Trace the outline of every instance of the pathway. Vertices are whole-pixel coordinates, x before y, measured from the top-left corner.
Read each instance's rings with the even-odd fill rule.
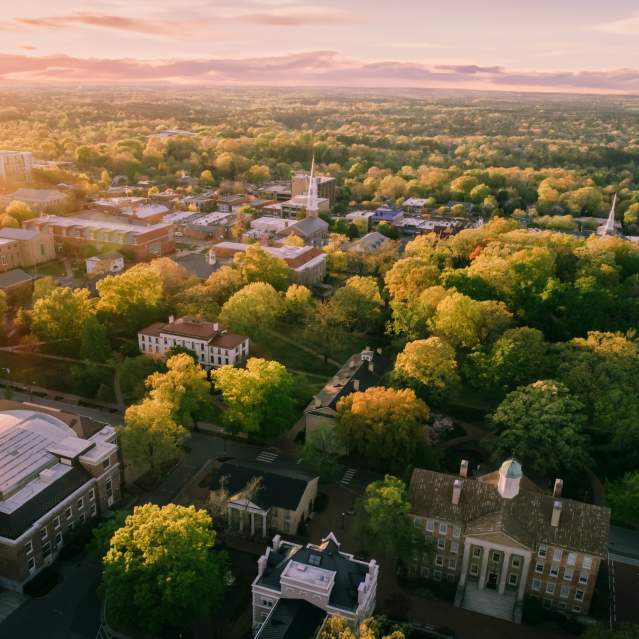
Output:
[[[31,351],[25,352],[25,347],[20,345],[16,346],[10,346],[0,347],[0,351],[10,352],[18,354],[44,358],[74,363],[87,364],[86,360],[65,356],[55,355],[47,353],[43,353],[38,351]],[[113,364],[98,362],[91,362],[92,365],[110,368],[114,368]],[[42,342],[36,345],[45,345]]]

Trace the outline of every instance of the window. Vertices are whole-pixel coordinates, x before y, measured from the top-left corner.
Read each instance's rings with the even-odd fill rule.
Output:
[[[29,557],[27,561],[27,567],[30,572],[34,570],[35,570],[35,560],[33,557]]]
[[[562,558],[562,549],[558,548],[557,547],[554,551],[553,556],[553,561],[558,562],[560,562]]]
[[[440,522],[439,527],[439,534],[442,535],[446,535],[448,531],[448,524],[446,523]]]
[[[95,499],[95,490],[93,487],[89,492],[89,499],[90,501],[94,501]]]
[[[40,531],[41,539],[43,540],[47,539],[48,535],[48,532],[46,527],[43,527]]]
[[[433,574],[434,579],[437,581],[441,581],[442,577],[442,575],[441,571],[435,570]]]
[[[567,581],[572,581],[573,576],[574,572],[572,568],[565,568],[563,578]]]
[[[585,592],[582,590],[577,590],[575,593],[575,600],[578,601],[583,601]]]
[[[550,576],[554,578],[556,578],[558,576],[559,572],[559,565],[555,564],[552,564],[550,568]]]
[[[71,520],[72,518],[72,509],[69,505],[69,507],[67,507],[65,511],[65,515],[67,520]]]
[[[452,531],[453,537],[458,539],[461,535],[461,527],[457,526],[454,526]]]
[[[444,562],[443,563],[443,558],[441,555],[437,555],[435,561],[435,565],[439,567],[442,567]]]
[[[535,572],[541,574],[543,574],[544,570],[544,564],[542,563],[537,563],[535,567]]]
[[[567,558],[567,562],[566,562],[568,566],[575,566],[576,562],[576,553],[570,552],[572,553],[569,553]]]
[[[78,499],[76,504],[78,509],[82,509],[84,506],[84,498],[82,497],[78,498]]]
[[[455,542],[452,542],[450,548],[450,552],[453,554],[458,554],[459,550],[459,543]]]
[[[421,576],[424,578],[428,578],[430,574],[430,570],[428,568],[424,567],[422,567],[421,570]]]
[[[549,609],[552,607],[552,603],[551,600],[545,599],[544,598],[542,605],[544,609]]]
[[[53,521],[53,525],[55,530],[56,530],[60,529],[61,525],[61,523],[60,516],[56,516]]]
[[[539,557],[543,557],[545,558],[547,554],[547,546],[545,545],[540,545],[538,551],[538,555]]]
[[[479,573],[479,568],[478,564],[471,564],[470,569],[470,574],[473,576],[477,576]]]
[[[445,549],[446,545],[446,539],[444,538],[438,538],[437,543],[437,548],[441,550]]]
[[[521,558],[519,557],[513,557],[512,560],[512,566],[515,568],[520,568],[521,566]]]
[[[273,600],[263,599],[261,601],[261,605],[269,608],[273,606]]]
[[[105,484],[106,493],[107,497],[112,497],[113,495],[112,480],[108,479]]]
[[[474,547],[473,550],[473,557],[477,558],[480,557],[482,552],[481,547]]]
[[[62,535],[59,531],[55,536],[55,542],[56,546],[57,546],[61,545],[62,541]]]
[[[546,586],[546,593],[550,594],[554,594],[555,590],[555,586],[556,587],[554,582],[548,582]]]
[[[515,573],[510,573],[508,577],[508,584],[512,586],[516,586],[518,583],[518,575]]]
[[[579,584],[586,584],[588,583],[589,575],[586,573],[580,573],[579,578]]]
[[[51,543],[47,541],[44,545],[43,543],[42,550],[43,556],[47,557],[47,556],[51,554]]]
[[[97,513],[97,508],[95,503],[92,503],[90,509],[90,514],[91,516],[95,516]]]
[[[565,584],[561,586],[560,593],[560,597],[565,599],[566,597],[567,599],[570,593],[570,586]]]
[[[540,591],[542,583],[540,579],[535,578],[532,580],[532,584],[531,586],[533,591]]]
[[[31,554],[33,551],[33,547],[32,540],[31,542],[30,540],[25,543],[25,548],[26,554]]]
[[[580,613],[581,611],[581,607],[582,606],[574,604],[572,608],[573,612]]]
[[[79,520],[81,524],[85,522],[86,518],[86,514],[85,513],[81,513],[79,517]]]
[[[492,561],[495,562],[499,562],[501,558],[501,553],[498,551],[493,551],[492,554]]]
[[[567,605],[566,602],[559,602],[559,606],[558,606],[560,610],[565,610],[567,609]]]
[[[586,556],[585,556],[582,561],[582,568],[589,570],[592,568],[592,557]]]
[[[454,557],[450,557],[448,562],[448,566],[449,570],[456,570],[457,563],[457,559]]]

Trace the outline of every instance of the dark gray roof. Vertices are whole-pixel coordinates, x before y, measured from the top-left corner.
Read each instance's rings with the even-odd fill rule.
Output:
[[[327,615],[325,611],[306,601],[298,599],[280,599],[271,613],[268,619],[261,628],[255,639],[315,639],[319,629]]]
[[[364,391],[368,388],[380,385],[381,380],[387,369],[388,363],[377,351],[372,351],[372,357],[373,371],[370,370],[369,362],[362,359],[362,353],[358,353],[350,357],[342,367],[315,397],[307,407],[306,412],[332,413],[336,408],[338,401],[343,397],[355,392],[355,380],[359,381],[359,391]],[[315,405],[321,401],[321,405]]]
[[[11,513],[0,513],[0,536],[15,539],[19,536],[37,520],[56,506],[63,500],[77,490],[90,479],[89,473],[79,467],[75,467],[31,498]]]
[[[465,534],[483,534],[498,531],[504,532],[528,548],[535,549],[540,543],[605,557],[607,551],[610,516],[610,509],[563,498],[558,499],[562,505],[559,526],[555,527],[550,524],[555,497],[537,490],[530,490],[522,479],[518,495],[511,499],[502,498],[496,487],[493,473],[477,479],[472,479],[417,468],[413,473],[409,488],[409,498],[415,515],[459,523],[465,527]],[[452,503],[453,484],[456,479],[462,482],[461,498],[458,505]]]
[[[358,588],[360,583],[364,581],[368,572],[368,565],[353,560],[339,552],[339,546],[329,537],[320,547],[303,547],[285,542],[280,545],[280,549],[276,552],[270,551],[266,567],[258,583],[274,590],[280,590],[280,582],[281,574],[291,560],[308,565],[312,565],[335,572],[335,579],[329,601],[331,606],[348,610],[356,610],[358,605]],[[319,564],[308,562],[311,556],[320,557]]]
[[[288,229],[294,229],[298,231],[302,234],[308,236],[318,232],[322,233],[327,231],[329,226],[327,222],[320,217],[308,216],[297,222]]]
[[[218,267],[209,263],[206,255],[199,253],[192,253],[186,255],[173,257],[173,262],[174,261],[182,266],[201,280],[206,280]]]
[[[302,472],[297,468],[289,468],[280,464],[275,469],[269,464],[234,462],[227,462],[215,473],[210,486],[212,490],[218,490],[220,486],[220,479],[224,477],[224,486],[230,496],[242,491],[250,480],[258,477],[262,479],[260,491],[250,500],[264,510],[275,507],[293,511],[297,509],[308,484],[314,478]]]
[[[0,289],[5,289],[32,281],[35,278],[21,269],[17,268],[0,274]]]

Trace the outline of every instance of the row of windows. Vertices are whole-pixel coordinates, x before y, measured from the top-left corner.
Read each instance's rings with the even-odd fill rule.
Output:
[[[550,609],[554,607],[555,602],[551,599],[543,599],[542,603],[543,609]],[[568,606],[567,602],[563,601],[559,601],[557,605],[558,609],[563,610],[567,610]],[[576,603],[574,603],[571,608],[572,611],[576,613],[580,613],[582,609],[582,606]]]
[[[553,595],[557,592],[557,583],[550,581],[544,583],[541,579],[536,578],[532,580],[531,588],[533,592],[539,592],[544,591],[546,594]],[[571,585],[562,584],[559,591],[560,598],[565,599],[569,598],[572,591]],[[575,601],[582,602],[585,596],[585,590],[577,589],[574,593],[574,597]]]
[[[438,535],[447,535],[450,527],[452,530],[452,534],[454,538],[460,538],[461,534],[461,528],[458,526],[449,526],[449,524],[445,522],[437,522],[431,519],[427,519],[425,527],[426,532],[433,533],[437,527]]]
[[[552,564],[549,566],[548,575],[552,578],[558,578],[560,573],[560,564]],[[574,568],[568,567],[564,567],[563,572],[563,579],[566,581],[572,581],[575,573]],[[589,580],[589,574],[583,571],[579,573],[578,582],[581,584],[587,584]],[[540,574],[544,574],[545,568],[545,564],[542,562],[537,562],[535,566],[535,573]]]
[[[551,549],[546,544],[541,544],[538,549],[538,557],[543,559],[547,558],[550,554]],[[567,566],[576,566],[577,562],[577,553],[573,552],[567,552],[566,562]],[[593,558],[589,556],[584,556],[582,559],[581,565],[583,569],[588,570],[592,569]],[[564,551],[560,548],[555,548],[552,552],[552,561],[557,562],[561,562]]]

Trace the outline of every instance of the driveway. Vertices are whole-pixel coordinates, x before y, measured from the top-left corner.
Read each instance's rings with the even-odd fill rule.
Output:
[[[97,588],[100,581],[101,569],[98,562],[86,558],[70,562],[59,562],[55,565],[62,576],[62,581],[44,597],[29,599],[0,625],[0,637],[34,639],[95,639],[100,622],[100,601],[97,594]]]

